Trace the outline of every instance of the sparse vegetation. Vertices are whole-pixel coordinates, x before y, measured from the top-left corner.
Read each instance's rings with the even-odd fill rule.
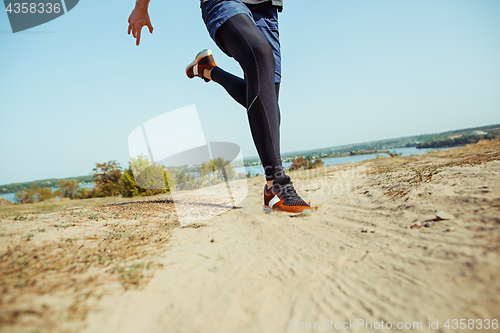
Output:
[[[22,190],[17,192],[15,199],[17,203],[29,203],[40,202],[55,198],[55,194],[48,188],[44,187],[45,188],[34,187],[34,188]]]
[[[113,204],[81,209],[64,209],[52,214],[50,220],[58,223],[46,221],[46,215],[4,215],[2,223],[2,231],[11,230],[2,234],[2,246],[0,252],[0,304],[0,327],[22,324],[23,319],[30,318],[31,329],[54,327],[61,319],[84,318],[88,310],[83,301],[91,297],[100,297],[99,286],[118,281],[125,289],[141,287],[160,265],[152,260],[153,256],[160,251],[170,236],[170,230],[179,225],[175,220],[175,214],[165,214],[165,208],[173,209],[173,205],[167,201],[138,201],[120,205]],[[66,305],[53,309],[51,305],[31,301],[48,294],[67,299]],[[20,220],[25,220],[22,231],[14,225]],[[68,237],[66,228],[71,228],[72,236]],[[47,234],[62,236],[47,238]],[[91,223],[93,232],[88,232],[89,225]],[[92,225],[98,223],[98,228]]]
[[[398,153],[395,151],[392,152],[388,151],[383,152],[387,154],[391,157],[395,157],[402,156],[402,153]]]
[[[492,140],[483,140],[471,145],[451,151],[440,151],[432,152],[431,155],[442,162],[424,163],[418,162],[418,157],[414,156],[408,156],[402,159],[377,159],[369,161],[378,171],[379,175],[372,180],[373,184],[383,185],[387,173],[398,172],[399,181],[389,186],[385,186],[385,194],[393,199],[403,197],[415,187],[423,183],[432,181],[434,176],[441,172],[445,168],[456,166],[472,166],[494,160],[500,160],[500,138]],[[449,156],[453,156],[453,161],[449,161]]]
[[[149,263],[145,265],[144,263],[140,262],[141,263],[137,263],[126,265],[116,265],[110,273],[118,275],[121,282],[125,289],[136,286],[140,285],[141,281],[144,276],[144,270],[149,270],[153,264]]]
[[[300,156],[294,159],[291,159],[292,164],[289,169],[293,171],[296,170],[305,170],[317,168],[323,166],[323,161],[319,158],[314,159],[311,157],[306,157]]]

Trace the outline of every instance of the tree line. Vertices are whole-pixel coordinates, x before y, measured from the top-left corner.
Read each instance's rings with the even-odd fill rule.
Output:
[[[0,186],[1,193],[14,193],[21,190],[37,187],[40,188],[45,188],[45,187],[49,188],[60,187],[59,183],[67,179],[46,179],[44,180],[39,180],[30,182],[18,183],[9,184]],[[90,183],[94,180],[92,175],[87,176],[83,176],[68,178],[74,180],[78,183]]]
[[[75,179],[68,179],[58,180],[58,188],[53,192],[51,188],[39,186],[22,189],[16,192],[15,201],[22,204],[40,202],[51,199],[59,198],[78,199],[84,199],[115,196],[129,197],[148,196],[168,193],[174,187],[178,190],[189,190],[218,184],[228,180],[240,179],[245,178],[245,174],[237,174],[230,162],[219,158],[212,160],[192,169],[185,167],[167,170],[159,163],[152,163],[142,155],[130,162],[128,168],[124,169],[115,161],[111,161],[103,163],[96,163],[92,173],[93,188],[82,187]]]

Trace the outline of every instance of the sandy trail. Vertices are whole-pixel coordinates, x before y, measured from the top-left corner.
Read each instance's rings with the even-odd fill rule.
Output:
[[[336,322],[363,320],[393,323],[422,322],[422,331],[438,331],[428,329],[428,322],[439,320],[439,332],[455,331],[442,328],[447,319],[500,319],[500,161],[495,160],[477,165],[443,166],[435,173],[415,172],[414,167],[440,165],[458,158],[436,154],[394,159],[400,161],[393,172],[379,172],[390,165],[392,158],[376,160],[363,164],[378,172],[356,171],[339,175],[332,166],[323,175],[312,177],[295,177],[295,184],[300,191],[311,195],[312,205],[320,205],[313,216],[296,218],[264,214],[262,210],[261,179],[249,180],[250,193],[239,209],[232,210],[209,220],[203,228],[176,228],[162,255],[155,259],[163,265],[144,288],[106,295],[87,316],[85,332],[295,332],[293,323]],[[435,210],[443,210],[455,216],[453,220],[435,221]],[[351,327],[344,331],[365,331],[365,326]]]

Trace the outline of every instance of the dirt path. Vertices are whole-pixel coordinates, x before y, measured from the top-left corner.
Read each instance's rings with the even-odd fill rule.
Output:
[[[162,256],[155,259],[163,265],[144,288],[104,296],[87,317],[85,332],[290,332],[317,322],[330,325],[362,319],[374,323],[384,321],[392,324],[422,322],[422,331],[439,331],[428,329],[429,322],[438,320],[441,333],[455,330],[442,328],[447,319],[500,319],[500,162],[491,157],[497,146],[484,152],[494,161],[477,164],[455,165],[449,162],[467,159],[466,154],[460,157],[435,154],[403,159],[382,159],[363,164],[366,168],[340,173],[332,166],[322,176],[295,178],[298,189],[311,195],[312,205],[320,205],[312,217],[294,218],[263,214],[261,210],[261,187],[258,179],[250,180],[250,193],[239,209],[230,211],[210,220],[204,228],[175,228]],[[436,221],[435,210],[442,210],[457,217],[451,220]],[[345,331],[365,331],[366,326],[348,327]]]

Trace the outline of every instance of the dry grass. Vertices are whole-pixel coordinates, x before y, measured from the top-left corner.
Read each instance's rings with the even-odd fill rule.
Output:
[[[5,206],[10,206],[13,204],[8,200],[0,197],[0,207]]]
[[[339,165],[335,165],[317,169],[293,171],[288,173],[294,179],[307,179],[324,177],[330,179],[353,177],[359,179],[357,175],[364,174],[369,181],[355,187],[366,191],[364,187],[379,186],[383,189],[384,194],[392,199],[401,198],[408,194],[412,189],[423,183],[430,182],[444,169],[459,166],[472,166],[495,160],[500,160],[500,139],[486,140],[460,148],[431,152],[419,155],[390,157],[379,156],[378,158],[358,162]],[[307,188],[306,192],[312,190]]]
[[[178,226],[172,204],[166,200],[155,201],[130,201],[93,207],[87,202],[78,208],[61,209],[64,205],[57,206],[58,212],[47,214],[31,214],[41,209],[39,205],[32,205],[30,214],[18,215],[12,212],[1,220],[0,229],[0,277],[0,327],[16,330],[27,328],[44,331],[64,330],[55,324],[63,320],[69,321],[84,319],[93,298],[98,299],[106,288],[120,286],[125,289],[139,287],[144,284],[158,266],[151,259],[161,250],[169,238],[171,229]],[[78,325],[72,327],[77,330]]]
[[[477,143],[461,148],[431,152],[424,155],[416,155],[403,157],[387,158],[379,158],[361,163],[369,163],[371,167],[377,169],[378,176],[371,180],[371,184],[380,185],[384,188],[384,194],[392,198],[399,198],[404,196],[413,188],[419,184],[432,181],[433,177],[444,169],[457,166],[473,166],[495,160],[500,160],[500,139],[488,141],[484,140]]]
[[[78,208],[93,207],[100,205],[112,204],[117,203],[127,202],[141,200],[145,199],[134,199],[118,197],[106,197],[104,198],[97,198],[78,200],[71,200],[67,198],[53,199],[37,203],[29,204],[18,204],[4,205],[0,206],[0,217],[8,217],[12,215],[19,215],[49,213],[55,212],[66,209],[74,208],[74,209]]]

